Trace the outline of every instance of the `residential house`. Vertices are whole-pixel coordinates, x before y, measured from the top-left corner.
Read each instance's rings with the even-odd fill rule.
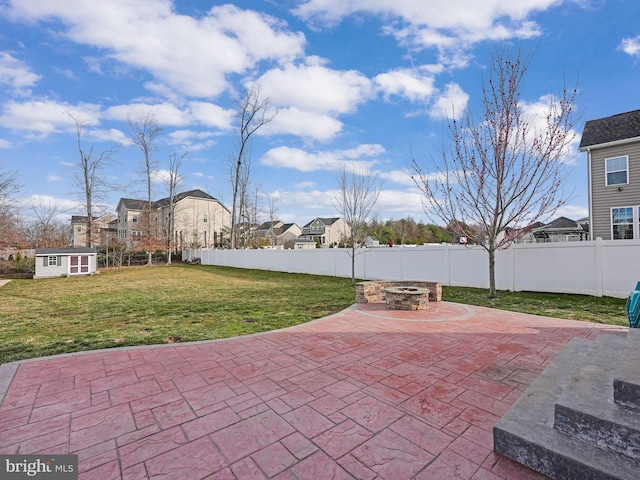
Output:
[[[116,223],[117,217],[113,213],[100,216],[93,216],[93,225],[92,246],[102,246],[107,245],[109,241],[115,234]],[[72,247],[88,247],[87,242],[88,216],[74,216],[71,217],[72,237]]]
[[[546,224],[542,225],[532,229],[531,232],[536,242],[553,242],[580,241],[588,239],[588,226],[585,230],[586,219],[582,219],[580,222],[564,217],[560,217]]]
[[[302,233],[302,229],[295,223],[288,223],[286,224],[278,220],[276,221],[265,222],[258,228],[258,237],[266,239],[271,246],[283,246],[291,240],[297,239]]]
[[[350,235],[350,229],[344,220],[338,217],[328,218],[317,217],[302,228],[302,233],[299,239],[308,240],[312,240],[318,243],[323,247],[336,246],[340,243],[348,239]]]
[[[589,211],[591,239],[601,238],[605,240],[630,239],[640,239],[640,109],[586,122],[580,144],[580,151],[587,152],[588,162]]]
[[[121,198],[117,206],[118,222],[117,230],[118,234],[118,239],[133,248],[139,239],[143,236],[145,228],[152,228],[154,236],[168,243],[169,234],[177,251],[186,248],[207,248],[222,245],[224,232],[230,227],[230,211],[215,198],[199,189],[196,189],[174,195],[174,220],[173,231],[169,232],[171,213],[171,202],[169,197],[152,202],[151,207],[151,227],[142,226],[142,221],[149,202],[144,200]]]
[[[91,275],[96,273],[97,269],[97,253],[95,248],[85,248],[40,248],[35,250],[35,273],[33,278],[61,277],[80,275]]]

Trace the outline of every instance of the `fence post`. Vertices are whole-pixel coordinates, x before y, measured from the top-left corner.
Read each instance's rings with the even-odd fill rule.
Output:
[[[604,283],[604,272],[603,249],[603,241],[601,237],[597,237],[595,243],[595,263],[596,261],[595,270],[596,273],[595,278],[595,297],[602,297],[604,288],[603,281]]]

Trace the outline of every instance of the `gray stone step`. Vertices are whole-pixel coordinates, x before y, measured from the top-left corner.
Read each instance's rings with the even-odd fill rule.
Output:
[[[613,380],[624,349],[626,338],[614,335],[601,334],[588,350],[590,357],[577,366],[573,373],[568,379],[564,389],[555,405],[554,424],[555,428],[578,439],[591,443],[600,448],[605,448],[637,460],[640,460],[640,413],[617,406],[613,400]]]
[[[610,339],[592,342],[574,337],[516,402],[494,428],[494,450],[498,453],[556,480],[638,480],[640,476],[640,466],[637,460],[619,454],[607,449],[601,449],[596,446],[564,433],[554,427],[555,405],[571,385],[571,380],[580,366],[598,361],[594,356],[601,343]]]
[[[625,345],[615,377],[613,386],[614,388],[614,402],[620,405],[640,412],[640,329],[630,328],[628,332]]]

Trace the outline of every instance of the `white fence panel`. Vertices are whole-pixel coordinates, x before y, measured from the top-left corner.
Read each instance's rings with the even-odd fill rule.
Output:
[[[530,291],[583,294],[624,298],[640,279],[640,241],[598,241],[543,244],[520,244],[496,253],[496,287],[503,290]],[[418,247],[371,248],[361,251],[355,258],[356,277],[365,279],[438,281],[444,285],[489,288],[488,255],[483,248],[452,245],[427,245]],[[344,277],[351,277],[351,258],[344,249],[315,249],[311,250],[185,250],[182,256],[186,261],[199,256],[203,264]]]
[[[618,241],[603,242],[602,251],[602,263],[603,267],[602,276],[602,294],[608,296],[619,296],[618,293],[623,292],[628,292],[635,288],[637,282],[640,281],[640,242],[633,240],[620,240]]]
[[[555,293],[568,293],[596,295],[598,282],[595,245],[591,242],[567,242],[563,243],[552,244],[552,249],[549,249],[547,244],[533,244],[519,245],[513,250],[515,266],[514,271],[514,290],[519,291],[543,291]]]

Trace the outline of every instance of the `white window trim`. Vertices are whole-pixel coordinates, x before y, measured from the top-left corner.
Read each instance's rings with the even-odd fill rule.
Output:
[[[633,240],[640,238],[640,206],[626,206],[621,206],[611,207],[610,210],[609,223],[610,221],[610,239],[614,241],[613,218],[613,210],[616,209],[632,208],[632,224]]]
[[[605,186],[612,186],[629,184],[629,159],[628,155],[623,155],[614,157],[605,158]],[[626,182],[624,183],[609,184],[608,179],[608,174],[622,171],[624,170],[617,170],[609,172],[607,169],[607,162],[610,160],[618,159],[621,158],[625,158],[626,162],[626,167],[624,171],[626,171]],[[624,207],[614,207],[617,208],[626,208]]]

